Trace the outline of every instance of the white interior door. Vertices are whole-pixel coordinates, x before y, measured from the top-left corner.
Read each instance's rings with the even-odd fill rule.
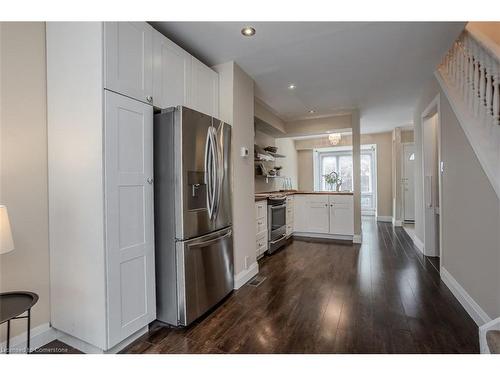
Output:
[[[153,219],[153,187],[152,183],[153,169],[153,108],[149,105],[111,92],[105,91],[105,175],[107,274],[108,314],[108,348],[112,347],[156,318],[155,290],[154,244]]]
[[[153,41],[153,28],[145,22],[105,22],[104,30],[105,32],[105,87],[110,90],[126,95],[141,101],[153,103],[152,91],[153,73],[153,67],[152,63],[153,53],[152,45]]]
[[[404,220],[409,221],[414,221],[415,219],[414,213],[415,213],[414,179],[415,151],[415,147],[414,143],[403,144],[403,152],[402,175],[403,208],[403,216]]]

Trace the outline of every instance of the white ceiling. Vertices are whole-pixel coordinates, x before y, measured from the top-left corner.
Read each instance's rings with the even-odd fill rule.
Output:
[[[314,116],[332,115],[340,109],[360,108],[362,133],[386,131],[412,122],[413,108],[426,80],[430,79],[438,62],[464,26],[464,22],[411,23],[369,22],[255,22],[251,23],[231,22],[152,22],[155,28],[209,65],[214,65],[232,60],[238,63],[256,82],[255,95],[264,101],[284,120],[308,118],[310,108],[316,111]],[[252,25],[257,31],[255,36],[250,38],[241,35],[240,30],[244,25]],[[290,82],[298,87],[293,91],[286,88]]]

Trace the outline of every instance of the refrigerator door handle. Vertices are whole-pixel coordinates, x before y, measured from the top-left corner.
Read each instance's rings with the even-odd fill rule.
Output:
[[[232,234],[232,230],[229,230],[228,232],[221,236],[205,241],[201,242],[197,242],[189,245],[187,245],[191,248],[208,246],[208,245],[221,241],[221,240],[231,236]]]
[[[216,204],[215,217],[217,217],[219,212],[220,206],[221,195],[223,183],[224,175],[224,160],[225,156],[223,151],[224,139],[218,140],[217,131],[214,127],[214,137],[216,141],[215,143],[216,147],[215,147],[217,154],[217,183]],[[224,124],[221,120],[218,127],[222,138],[224,133],[223,134],[224,129],[223,128]]]
[[[205,180],[207,187],[207,207],[210,219],[213,215],[213,199],[214,195],[213,178],[213,145],[212,140],[211,127],[209,127],[207,132],[205,148]]]

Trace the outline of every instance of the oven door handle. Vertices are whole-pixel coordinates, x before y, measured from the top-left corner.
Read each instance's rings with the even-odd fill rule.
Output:
[[[283,234],[281,237],[273,241],[271,241],[268,243],[272,245],[284,239],[285,237],[286,239],[286,234]]]
[[[273,210],[283,208],[287,207],[286,206],[286,202],[285,204],[274,206],[270,206],[270,209]]]

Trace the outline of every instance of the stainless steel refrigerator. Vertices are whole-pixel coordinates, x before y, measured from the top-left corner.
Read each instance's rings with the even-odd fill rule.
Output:
[[[155,243],[157,319],[173,325],[187,325],[202,315],[226,296],[233,288],[233,257],[230,172],[231,126],[210,116],[185,107],[176,107],[163,110],[154,116],[154,163]]]

